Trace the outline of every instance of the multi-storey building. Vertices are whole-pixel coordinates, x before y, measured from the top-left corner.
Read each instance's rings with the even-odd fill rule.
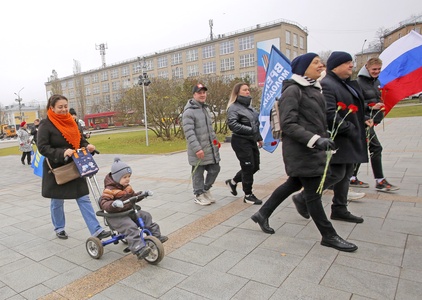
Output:
[[[142,61],[136,58],[113,64],[84,72],[77,72],[73,75],[61,78],[53,75],[49,81],[45,83],[47,95],[50,95],[54,84],[60,84],[62,93],[68,97],[71,107],[86,113],[113,110],[114,106],[121,98],[121,90],[138,84],[138,77],[145,72],[152,78],[182,79],[204,75],[220,75],[229,80],[238,77],[248,77],[254,86],[263,86],[265,71],[271,46],[274,45],[291,60],[297,56],[307,52],[307,29],[294,22],[282,20],[258,25],[233,32],[213,36],[205,40],[175,47],[142,56]]]

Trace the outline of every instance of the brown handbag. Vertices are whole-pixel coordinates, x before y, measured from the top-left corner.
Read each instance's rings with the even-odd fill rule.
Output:
[[[59,167],[53,169],[50,164],[48,158],[45,158],[46,161],[50,169],[49,173],[53,173],[54,176],[57,184],[59,185],[63,185],[64,184],[80,177],[80,174],[74,162],[73,161],[69,163]]]

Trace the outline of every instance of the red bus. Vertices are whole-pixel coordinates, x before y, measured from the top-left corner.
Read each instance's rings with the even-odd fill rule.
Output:
[[[110,112],[106,112],[90,114],[86,114],[84,118],[85,125],[87,128],[100,129],[105,129],[109,127],[110,126],[123,126],[122,122],[119,122],[117,118],[117,113],[112,111]]]

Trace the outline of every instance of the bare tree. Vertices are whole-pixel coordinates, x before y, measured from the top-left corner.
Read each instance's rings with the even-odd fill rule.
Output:
[[[319,56],[324,64],[326,64],[327,61],[332,52],[331,50],[328,50],[324,51],[320,51]]]
[[[58,74],[53,68],[52,72],[52,76],[51,74],[49,80],[51,83],[51,93],[53,94],[57,94],[61,95],[62,93],[62,86],[58,78]]]

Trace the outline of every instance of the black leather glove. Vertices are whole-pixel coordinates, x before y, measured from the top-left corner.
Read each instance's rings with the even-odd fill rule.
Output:
[[[320,150],[329,150],[327,149],[335,150],[336,146],[334,142],[334,141],[329,138],[320,138],[315,142],[314,147]]]

